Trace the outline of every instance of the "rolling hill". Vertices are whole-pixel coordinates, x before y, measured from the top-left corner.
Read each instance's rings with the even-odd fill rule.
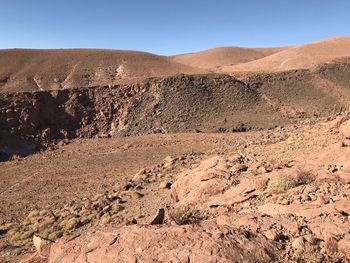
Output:
[[[182,64],[177,63],[166,57],[143,52],[131,51],[109,50],[81,49],[43,50],[13,49],[9,50],[0,50],[0,89],[2,92],[15,91],[36,91],[65,88],[103,86],[108,85],[114,85],[118,83],[130,81],[137,81],[148,77],[165,76],[173,75],[184,72],[189,74],[196,73],[204,73],[204,71],[192,68]]]
[[[318,66],[318,65],[330,62],[335,59],[350,56],[350,37],[338,37],[318,41],[311,43],[286,49],[260,59],[237,65],[229,66],[223,66],[218,69],[222,72],[246,71],[255,72],[271,72],[310,68]]]
[[[220,47],[202,51],[195,53],[191,53],[174,56],[172,57],[173,61],[186,65],[197,68],[209,69],[214,70],[218,68],[218,67],[236,65],[242,63],[253,61],[270,55],[283,50],[287,49],[289,47],[273,48],[252,48],[230,47]]]
[[[297,46],[274,48],[257,48],[223,47],[210,49],[194,53],[183,54],[172,56],[161,56],[149,53],[136,51],[116,50],[78,49],[37,50],[29,49],[16,49],[0,50],[0,92],[36,91],[72,88],[79,88],[109,86],[125,83],[136,83],[152,77],[167,77],[179,74],[194,74],[223,73],[236,75],[242,72],[277,72],[300,69],[308,69],[345,57],[350,57],[350,37],[338,37],[318,41],[308,44]]]

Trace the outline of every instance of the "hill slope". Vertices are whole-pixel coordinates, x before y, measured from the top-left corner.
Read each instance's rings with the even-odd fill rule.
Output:
[[[252,48],[230,47],[219,47],[198,52],[179,55],[172,57],[173,61],[177,62],[193,67],[213,70],[221,66],[229,66],[256,60],[275,53],[284,50],[289,47],[273,48]]]
[[[200,73],[204,72],[175,62],[166,57],[143,52],[112,50],[76,49],[48,50],[38,50],[14,49],[12,50],[0,50],[0,91],[4,92],[11,91],[26,91],[45,90],[61,88],[84,87],[111,85],[126,81],[142,79],[147,77],[164,76],[174,75],[178,73]]]
[[[50,90],[79,87],[80,88],[100,86],[112,86],[123,83],[136,83],[151,77],[164,77],[173,76],[180,73],[187,74],[204,74],[209,72],[236,74],[240,72],[272,72],[311,68],[344,57],[350,57],[350,37],[339,37],[319,41],[304,45],[291,47],[269,48],[255,48],[225,47],[215,48],[199,52],[166,57],[144,52],[119,50],[77,49],[39,50],[22,49],[0,50],[0,92],[35,91]]]
[[[295,69],[307,69],[321,64],[326,63],[338,58],[350,56],[350,37],[337,37],[323,40],[303,45],[290,48],[260,59],[237,65],[220,67],[220,72],[249,71],[264,71],[268,72],[283,71]]]

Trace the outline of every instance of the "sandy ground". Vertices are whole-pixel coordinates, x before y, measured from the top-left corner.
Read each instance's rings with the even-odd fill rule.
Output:
[[[167,156],[178,156],[182,154],[194,152],[198,153],[223,152],[241,145],[253,135],[248,134],[186,134],[152,135],[137,137],[105,139],[98,139],[76,140],[53,151],[47,151],[18,160],[0,163],[1,178],[0,189],[0,213],[1,219],[15,221],[21,218],[34,208],[43,208],[49,206],[59,206],[66,202],[76,198],[88,196],[94,193],[102,192],[113,188],[119,180],[129,178],[143,167],[159,163]]]

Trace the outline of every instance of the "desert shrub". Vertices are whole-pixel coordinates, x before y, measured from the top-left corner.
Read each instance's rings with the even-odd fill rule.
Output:
[[[53,241],[63,236],[63,231],[61,230],[57,230],[59,231],[55,231],[51,233],[48,235],[48,239]]]
[[[267,187],[269,192],[274,194],[278,194],[283,193],[294,187],[296,187],[298,184],[297,180],[289,176],[288,176],[280,175],[282,176],[277,176],[270,179],[268,183],[268,187]]]
[[[59,223],[59,226],[65,230],[66,231],[74,230],[75,229],[79,226],[80,222],[79,219],[75,218],[71,218],[71,219],[64,220]]]
[[[324,257],[321,252],[320,254],[320,249],[318,244],[306,243],[305,247],[301,254],[297,257],[297,262],[298,262],[319,263],[324,262]]]
[[[299,185],[303,185],[311,183],[314,181],[315,181],[316,177],[311,171],[307,170],[300,169],[298,170],[297,171],[297,179],[296,177],[297,182]]]
[[[113,219],[111,215],[107,213],[103,215],[100,217],[100,222],[105,225],[109,224],[112,220]]]
[[[207,217],[207,213],[205,211],[195,210],[188,206],[179,206],[172,209],[169,214],[170,218],[175,221],[178,225],[195,224],[199,223]]]

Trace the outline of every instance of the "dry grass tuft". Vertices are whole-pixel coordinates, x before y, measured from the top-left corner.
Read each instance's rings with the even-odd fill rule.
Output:
[[[301,185],[309,184],[315,181],[316,177],[316,175],[311,171],[300,169],[298,170],[297,171],[297,175],[295,178],[290,176],[281,175],[281,176],[274,177],[269,180],[267,185],[267,189],[270,193],[277,194],[284,193],[286,192],[290,189],[295,187]]]
[[[269,180],[267,188],[269,192],[273,194],[277,194],[284,193],[290,189],[297,186],[298,184],[297,180],[289,176],[287,176],[281,175],[283,176],[278,176],[274,177]]]
[[[316,175],[309,170],[306,170],[301,169],[297,170],[297,179],[296,177],[297,182],[299,185],[303,185],[312,183],[316,179]]]
[[[188,206],[178,206],[171,210],[169,214],[170,218],[176,222],[176,224],[180,225],[193,224],[197,224],[199,223],[203,220],[207,218],[207,214],[205,211],[195,210]]]

